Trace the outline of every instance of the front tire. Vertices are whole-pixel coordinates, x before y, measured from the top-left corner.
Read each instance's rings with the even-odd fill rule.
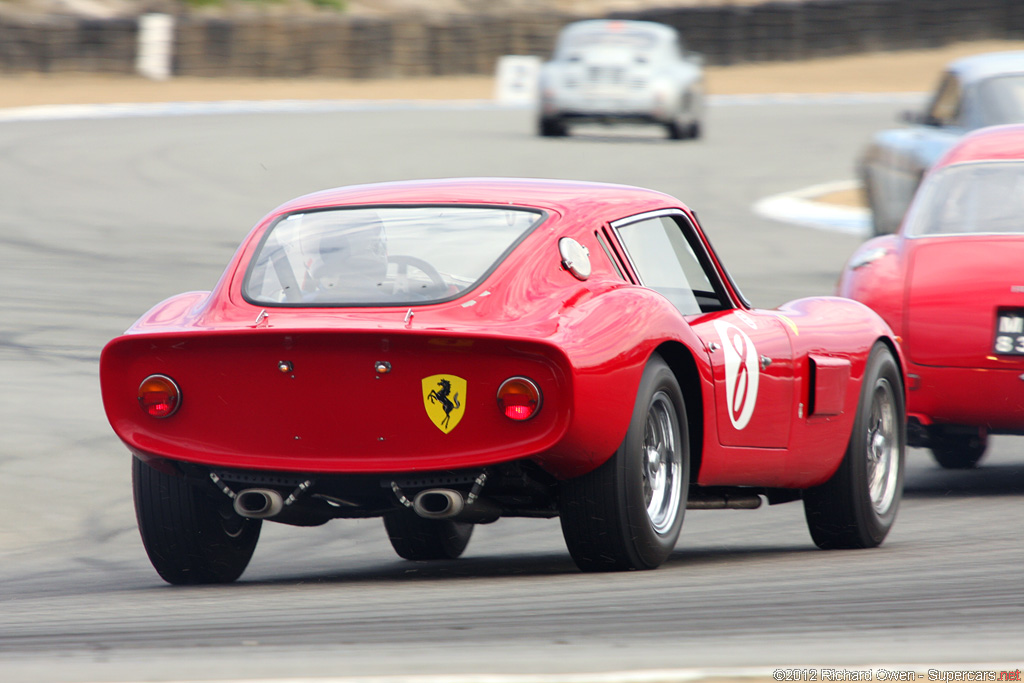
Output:
[[[256,547],[261,528],[261,520],[243,518],[234,512],[226,495],[222,505],[183,477],[161,471],[133,457],[132,481],[138,527],[147,553],[154,568],[166,582],[176,585],[229,583],[239,578],[246,568]]]
[[[822,549],[866,548],[880,545],[893,525],[903,490],[906,432],[905,406],[901,374],[891,352],[884,344],[878,343],[872,350],[867,363],[851,437],[844,458],[835,474],[822,485],[806,490],[803,496],[806,520],[813,540]]]
[[[977,466],[987,450],[987,435],[980,433],[955,434],[945,433],[934,429],[929,435],[929,446],[935,461],[944,469],[971,469]]]
[[[627,434],[615,454],[599,468],[585,475],[562,483],[560,490],[560,520],[566,544],[575,563],[582,571],[618,571],[656,568],[666,560],[674,548],[683,523],[689,487],[689,445],[683,396],[673,372],[660,356],[653,355],[644,370]]]
[[[455,559],[461,556],[468,544],[474,528],[474,524],[447,520],[424,519],[410,510],[403,508],[384,515],[384,523],[391,545],[399,556],[407,560],[421,561]]]

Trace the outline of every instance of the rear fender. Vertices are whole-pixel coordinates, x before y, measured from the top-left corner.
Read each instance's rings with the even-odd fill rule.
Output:
[[[155,305],[135,322],[125,334],[130,334],[179,329],[195,320],[205,308],[209,301],[210,291],[192,291],[173,296]]]
[[[713,396],[704,397],[705,392],[713,391],[713,379],[708,363],[702,363],[699,367],[691,350],[683,344],[675,342],[667,342],[658,347],[658,352],[669,365],[676,377],[684,397],[687,422],[690,460],[690,476],[692,483],[697,481],[702,461],[705,425],[704,407],[709,404],[713,406]]]
[[[676,374],[687,401],[688,415],[704,406],[702,391],[711,387],[709,366],[702,381],[691,348],[702,348],[699,340],[679,313],[662,295],[647,289],[623,287],[581,303],[561,320],[557,341],[573,364],[573,406],[572,423],[562,443],[550,453],[543,456],[541,464],[558,478],[570,478],[584,474],[603,464],[619,447],[626,435],[634,410],[637,393],[645,366],[654,353],[661,353]],[[702,426],[702,416],[697,414],[691,422]],[[609,310],[618,311],[614,317],[601,313]]]

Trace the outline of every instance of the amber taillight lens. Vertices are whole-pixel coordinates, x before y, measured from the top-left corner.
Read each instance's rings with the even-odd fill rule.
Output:
[[[156,418],[165,418],[174,414],[180,406],[181,400],[181,393],[177,384],[167,376],[158,374],[147,377],[140,385],[138,391],[139,406],[149,415]]]
[[[534,382],[524,377],[512,377],[502,383],[498,390],[497,397],[498,404],[505,416],[512,420],[521,421],[530,419],[538,412],[541,406],[542,399],[540,390]]]

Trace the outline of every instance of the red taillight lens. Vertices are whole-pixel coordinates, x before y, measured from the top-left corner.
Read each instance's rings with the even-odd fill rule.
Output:
[[[149,415],[156,418],[165,418],[175,413],[181,402],[181,392],[176,383],[168,377],[163,375],[150,375],[140,385],[138,391],[138,398],[141,408]]]
[[[541,392],[535,383],[525,377],[513,377],[502,383],[497,394],[497,402],[504,415],[512,420],[521,421],[530,419],[539,411],[541,404]]]

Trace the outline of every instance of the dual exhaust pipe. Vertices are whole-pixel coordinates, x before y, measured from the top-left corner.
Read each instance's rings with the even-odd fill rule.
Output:
[[[486,499],[477,497],[472,494],[468,496],[456,490],[440,488],[423,490],[415,495],[412,502],[412,508],[415,513],[424,519],[445,520],[478,523],[490,523],[501,517],[501,508]]]
[[[491,523],[501,516],[501,508],[487,499],[478,497],[472,493],[468,495],[454,489],[436,488],[422,491],[416,494],[411,502],[411,509],[422,518],[477,523]],[[286,504],[281,494],[274,489],[262,488],[240,490],[235,496],[233,506],[236,513],[243,517],[254,519],[265,519],[274,517],[282,512]],[[732,494],[694,496],[688,502],[687,509],[756,509],[762,504],[758,494]]]
[[[423,519],[447,520],[476,523],[488,523],[497,520],[501,514],[501,509],[490,501],[451,489],[436,488],[422,491],[415,495],[412,502],[412,510]],[[253,519],[265,519],[274,517],[281,513],[285,506],[285,501],[281,494],[274,489],[264,488],[253,488],[240,491],[234,497],[233,507],[236,513],[243,517]]]
[[[284,509],[284,500],[280,493],[272,489],[254,488],[240,491],[235,495],[233,505],[235,512],[243,517],[253,519],[262,519],[274,517]]]

